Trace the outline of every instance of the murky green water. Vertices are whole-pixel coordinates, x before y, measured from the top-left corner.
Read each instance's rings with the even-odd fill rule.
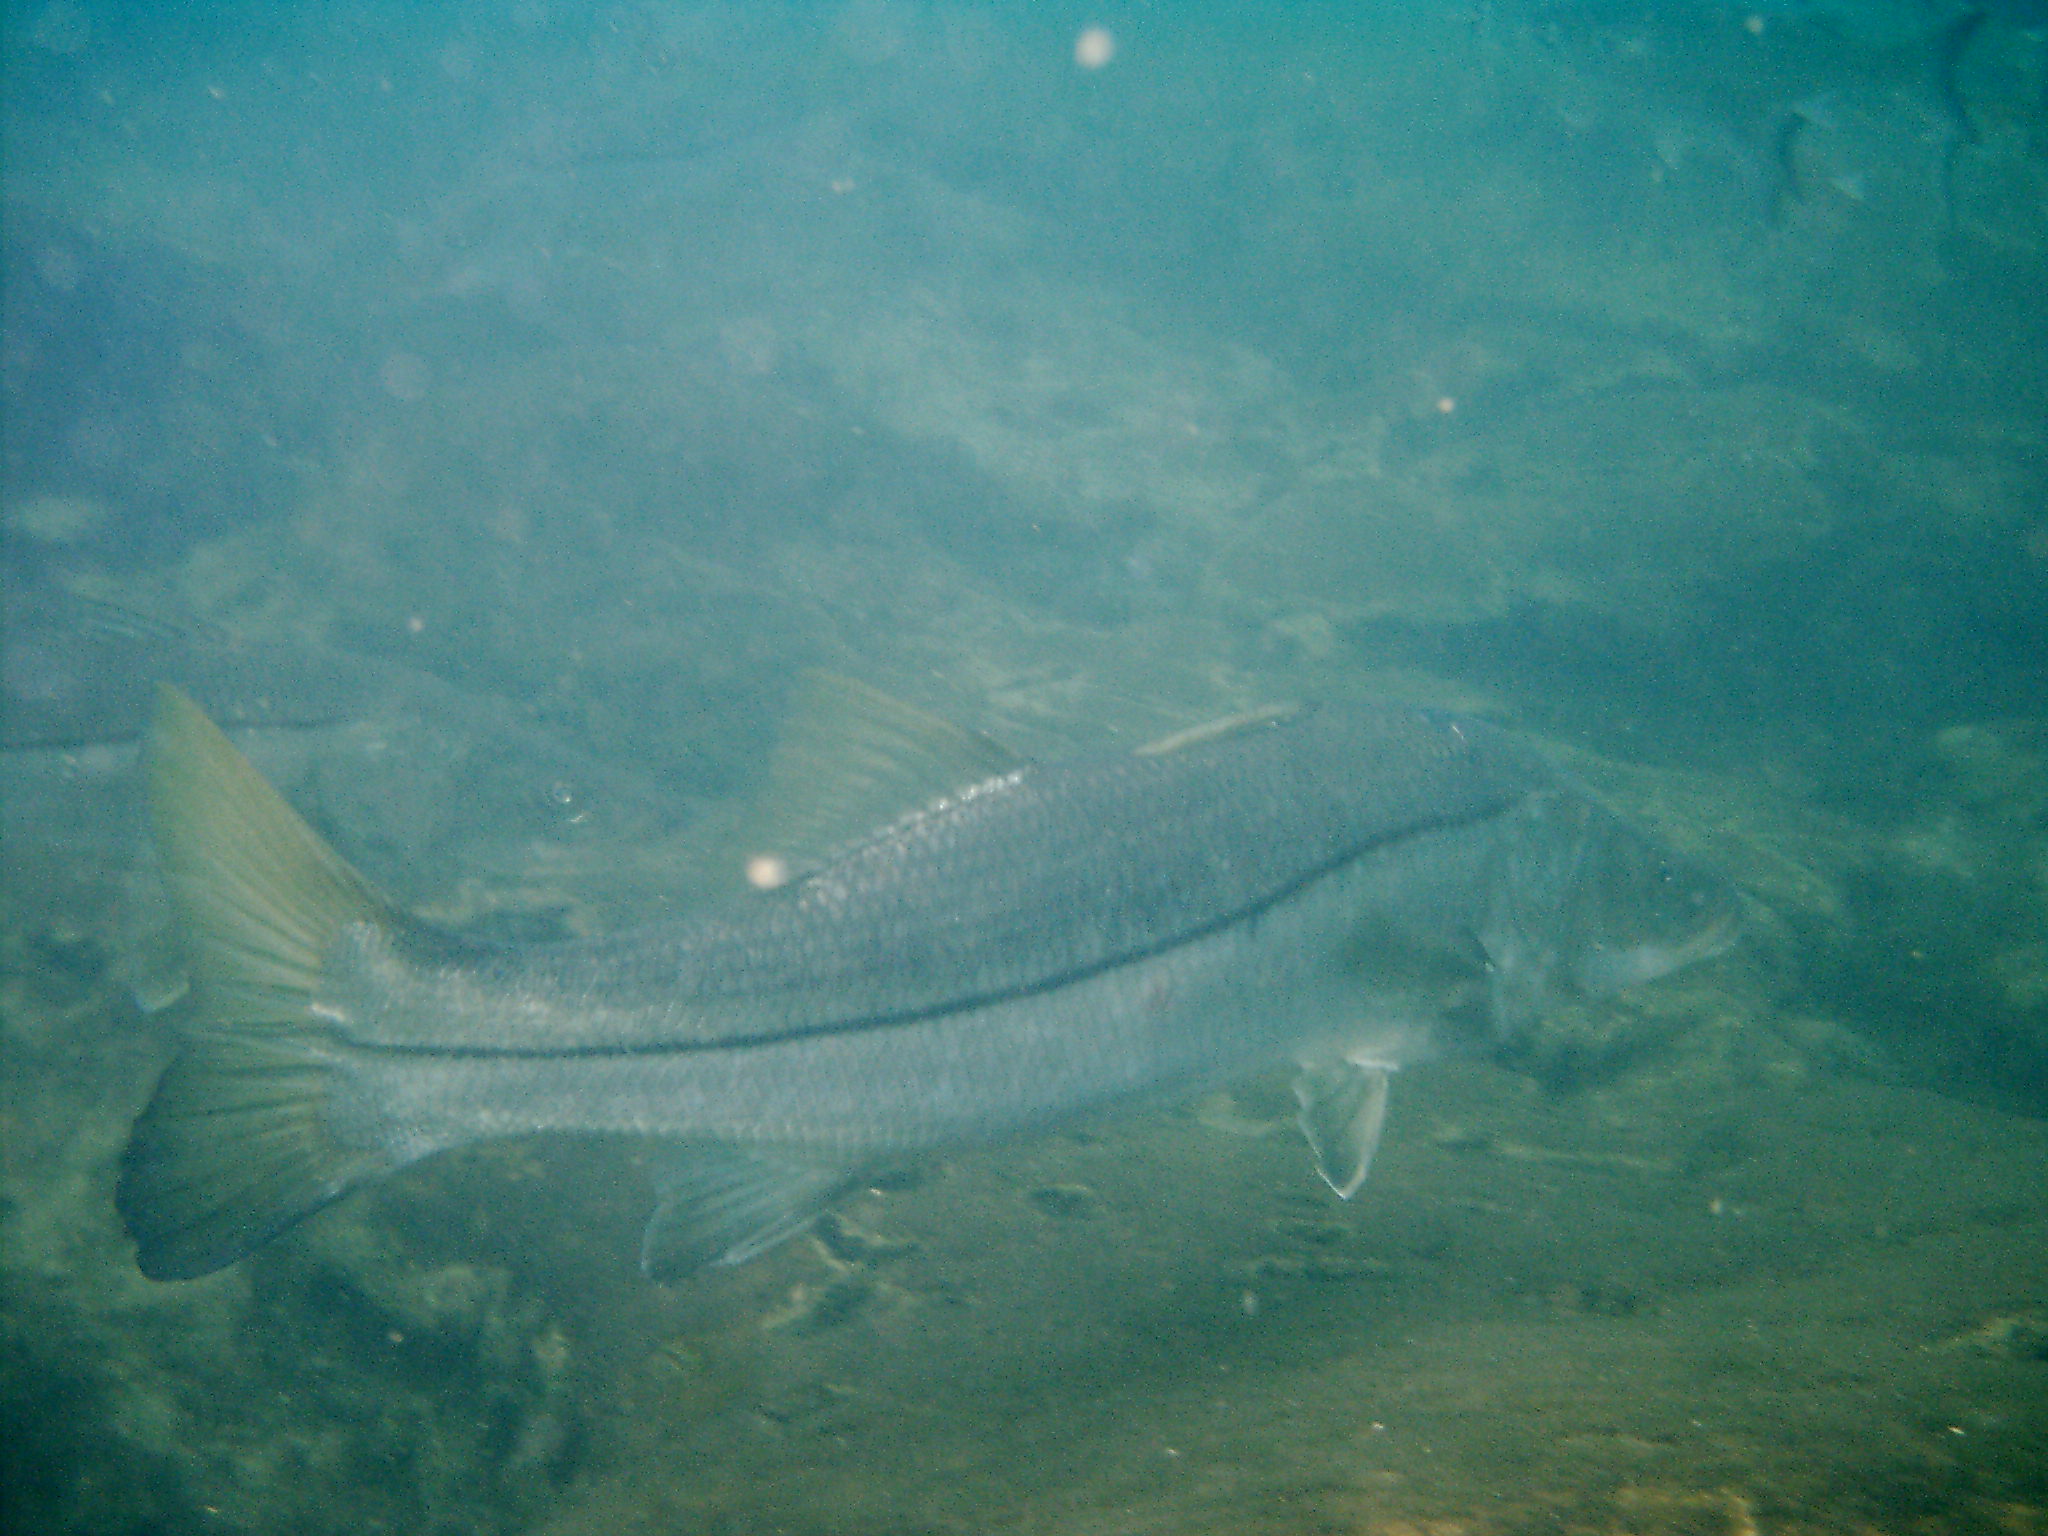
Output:
[[[2033,6],[1417,4],[1363,8],[556,5],[219,8],[202,18],[49,0],[7,12],[0,458],[8,628],[0,990],[5,1499],[11,1525],[48,1531],[765,1532],[2033,1532],[2048,1529],[2048,300],[2048,32]],[[663,1290],[634,1266],[650,1185],[634,1146],[523,1142],[438,1161],[349,1201],[227,1274],[182,1285],[141,1280],[110,1201],[117,1156],[176,1029],[179,976],[145,857],[132,759],[139,680],[203,667],[242,746],[352,859],[423,914],[501,938],[596,932],[715,898],[803,670],[846,673],[1039,757],[1161,734],[1272,700],[1384,694],[1479,712],[1538,735],[1604,795],[1741,884],[1769,914],[1740,951],[1604,1006],[1560,1010],[1509,1060],[1424,1063],[1402,1074],[1372,1183],[1349,1205],[1314,1180],[1283,1079],[943,1160],[847,1200],[815,1235],[738,1271]],[[104,626],[53,593],[149,614]]]

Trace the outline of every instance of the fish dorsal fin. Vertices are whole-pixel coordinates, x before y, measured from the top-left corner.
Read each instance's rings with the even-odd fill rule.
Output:
[[[793,872],[816,864],[909,811],[1021,766],[1022,760],[989,737],[962,728],[854,680],[822,672],[806,672],[794,690],[789,718],[770,760],[766,788],[749,820],[746,841],[751,854],[771,855]]]
[[[1299,1120],[1316,1160],[1319,1174],[1342,1199],[1351,1199],[1365,1181],[1383,1131],[1391,1067],[1378,1061],[1345,1060],[1303,1068],[1295,1081],[1295,1091],[1300,1107]]]
[[[1136,749],[1135,756],[1164,756],[1232,736],[1289,718],[1299,712],[1301,706],[1291,703],[1275,703],[1246,710],[1178,730]]]

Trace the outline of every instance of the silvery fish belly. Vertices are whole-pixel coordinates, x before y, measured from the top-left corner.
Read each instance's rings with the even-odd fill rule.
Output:
[[[305,825],[185,697],[165,689],[149,742],[150,790],[163,866],[189,940],[197,991],[192,1028],[133,1132],[117,1197],[148,1276],[181,1279],[222,1268],[348,1190],[440,1150],[549,1129],[659,1137],[665,1171],[642,1262],[658,1279],[743,1260],[800,1230],[842,1189],[879,1165],[926,1149],[1006,1137],[1098,1105],[1290,1061],[1315,1166],[1342,1197],[1363,1183],[1384,1120],[1389,1072],[1432,1049],[1503,1041],[1557,996],[1634,984],[1725,948],[1736,932],[1737,898],[1606,811],[1515,739],[1478,721],[1407,707],[1351,705],[1262,712],[1130,752],[1046,766],[1010,765],[984,743],[896,707],[886,738],[932,762],[975,766],[956,788],[844,845],[775,888],[689,921],[586,943],[486,950],[398,915]]]

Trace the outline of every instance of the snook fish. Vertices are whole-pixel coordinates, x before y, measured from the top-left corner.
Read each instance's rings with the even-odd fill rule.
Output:
[[[163,689],[148,744],[150,795],[164,869],[190,945],[197,994],[188,1035],[133,1130],[117,1196],[146,1276],[175,1280],[221,1269],[356,1186],[465,1143],[544,1131],[625,1133],[666,1143],[642,1266],[660,1280],[746,1259],[801,1230],[848,1184],[924,1149],[993,1140],[1154,1089],[1212,1082],[1278,1061],[1296,1063],[1300,1119],[1322,1177],[1345,1198],[1362,1185],[1383,1123],[1389,1072],[1433,1049],[1507,1041],[1556,996],[1626,987],[1727,947],[1740,909],[1730,886],[1678,860],[1590,798],[1528,746],[1484,722],[1406,706],[1329,706],[1267,712],[1132,752],[997,770],[884,825],[780,885],[699,917],[597,940],[489,949],[394,911],[289,808],[187,697]]]

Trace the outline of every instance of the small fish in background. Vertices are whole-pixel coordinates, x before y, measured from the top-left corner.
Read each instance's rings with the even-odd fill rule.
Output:
[[[1964,9],[1936,34],[1931,67],[1931,93],[1939,109],[1937,184],[1945,229],[1952,237],[1958,230],[1957,175],[1961,155],[1981,143],[1976,123],[1964,96],[1962,77],[1963,63],[1990,13],[1987,7],[1972,4]]]
[[[1804,201],[1809,193],[1802,170],[1802,142],[1813,132],[1839,132],[1837,100],[1833,92],[1822,92],[1787,106],[1772,117],[1767,136],[1770,147],[1766,162],[1769,168],[1767,222],[1773,229],[1783,227],[1792,209]],[[1861,191],[1837,181],[1837,189],[1853,200],[1861,201]]]
[[[569,749],[509,700],[461,689],[414,667],[301,642],[249,638],[161,601],[111,602],[91,599],[13,565],[4,565],[6,635],[0,649],[0,860],[13,887],[64,913],[64,926],[107,920],[111,966],[144,1011],[157,1012],[184,995],[187,970],[153,852],[133,813],[136,746],[149,726],[158,678],[174,681],[275,768],[321,767],[323,812],[353,827],[368,821],[354,806],[375,805],[390,824],[376,829],[383,847],[409,864],[459,857],[467,869],[515,880],[548,853],[558,874],[575,865],[599,866],[617,880],[633,857],[659,846],[684,811],[679,794],[659,791],[629,764]],[[584,897],[602,897],[597,882],[585,882]]]
[[[305,442],[297,433],[327,383],[328,347],[283,348],[252,316],[262,308],[223,263],[208,263],[146,236],[144,222],[113,235],[103,220],[65,220],[43,209],[51,194],[24,198],[12,190],[0,230],[0,399],[0,461],[6,465],[6,504],[0,539],[18,554],[85,553],[99,568],[131,571],[169,563],[196,542],[262,522],[294,504]],[[66,526],[50,526],[46,515],[67,503]],[[21,528],[17,516],[40,500],[45,506]]]
[[[433,690],[435,681],[386,663],[278,643],[254,642],[163,605],[101,601],[7,566],[5,647],[0,649],[0,750],[58,748],[137,741],[148,727],[157,679],[174,679],[225,725],[234,727],[312,727],[365,717],[390,707],[394,699]]]
[[[1441,1050],[1511,1043],[1553,998],[1630,986],[1724,950],[1735,938],[1741,904],[1728,884],[1681,861],[1599,805],[1522,742],[1483,722],[1411,707],[1354,705],[1263,711],[1128,752],[1036,766],[1011,761],[992,743],[850,686],[819,683],[851,731],[795,730],[773,780],[816,787],[816,804],[866,808],[905,762],[920,779],[951,768],[952,788],[821,857],[783,842],[788,877],[706,914],[591,941],[486,947],[399,913],[315,834],[182,693],[163,691],[147,748],[149,790],[164,873],[190,945],[198,995],[184,1042],[133,1130],[117,1193],[144,1274],[168,1281],[220,1270],[347,1192],[442,1150],[539,1131],[617,1132],[660,1142],[659,1204],[644,1236],[643,1269],[659,1280],[749,1259],[805,1228],[840,1191],[930,1149],[995,1141],[1160,1089],[1208,1086],[1274,1062],[1294,1061],[1301,1122],[1323,1180],[1347,1199],[1363,1185],[1379,1139],[1393,1071]]]
[[[1806,162],[1823,137],[1840,140],[1906,133],[1915,160],[1930,146],[1934,159],[1929,177],[1943,233],[1952,240],[1960,231],[1959,179],[1966,156],[1983,146],[1983,138],[1969,99],[1968,74],[1988,23],[2027,24],[2021,8],[2005,6],[1995,18],[1993,5],[1971,3],[1953,9],[1934,7],[1888,45],[1897,52],[1901,68],[1919,78],[1905,94],[1908,123],[1870,121],[1868,106],[1861,121],[1845,110],[1839,89],[1822,89],[1773,113],[1769,123],[1770,223],[1777,227],[1820,185],[1855,203],[1869,200],[1871,176],[1864,171],[1840,165],[1822,175]]]

